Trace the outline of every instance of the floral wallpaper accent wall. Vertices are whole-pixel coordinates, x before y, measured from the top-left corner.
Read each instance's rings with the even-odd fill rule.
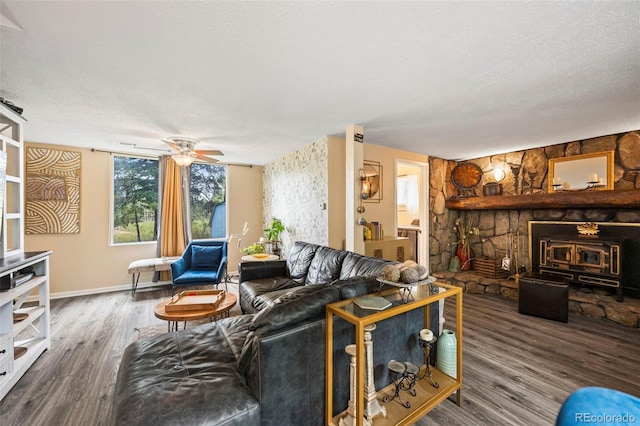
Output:
[[[290,247],[296,241],[304,241],[324,245],[328,245],[328,212],[326,208],[320,208],[324,203],[328,204],[328,139],[325,137],[315,142],[264,166],[263,171],[263,224],[265,228],[273,217],[280,219],[286,227],[286,231],[280,237],[283,243],[283,255],[285,259]]]

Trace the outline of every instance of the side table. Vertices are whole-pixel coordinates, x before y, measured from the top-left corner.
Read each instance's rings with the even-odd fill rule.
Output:
[[[355,381],[355,426],[361,426],[365,424],[365,340],[366,328],[370,325],[415,309],[425,310],[424,328],[428,328],[429,304],[450,297],[455,298],[456,314],[456,336],[457,340],[456,357],[456,365],[457,377],[452,377],[435,368],[431,368],[425,373],[412,369],[410,374],[416,375],[421,379],[416,381],[412,389],[416,389],[416,396],[409,395],[409,406],[397,404],[387,404],[383,407],[387,413],[383,424],[412,424],[451,395],[456,394],[456,402],[459,407],[462,403],[462,332],[463,328],[462,305],[462,288],[435,281],[434,286],[445,288],[445,292],[431,293],[428,286],[417,286],[412,300],[404,301],[395,289],[384,290],[377,295],[385,298],[393,305],[380,311],[373,310],[357,309],[353,299],[344,300],[326,305],[326,343],[325,366],[326,370],[325,397],[326,421],[328,425],[339,426],[343,418],[348,415],[348,410],[333,417],[333,317],[337,316],[354,326],[355,330]],[[378,391],[378,397],[385,395],[396,386],[392,384]]]
[[[225,296],[215,309],[173,311],[167,312],[165,307],[172,299],[167,299],[160,302],[154,309],[154,313],[157,318],[168,321],[168,330],[169,332],[178,330],[178,322],[185,321],[184,328],[186,328],[186,322],[200,319],[209,318],[213,321],[214,317],[219,316],[223,318],[229,316],[229,311],[236,305],[237,301],[236,295],[225,291]]]

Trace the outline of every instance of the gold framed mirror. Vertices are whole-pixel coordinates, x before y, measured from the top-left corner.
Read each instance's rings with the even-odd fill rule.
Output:
[[[614,190],[614,151],[601,152],[549,159],[548,186],[548,193],[565,190],[582,190],[586,189],[603,190]]]

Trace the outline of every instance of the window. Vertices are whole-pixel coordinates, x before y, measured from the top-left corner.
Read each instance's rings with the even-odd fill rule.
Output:
[[[157,241],[159,213],[158,211],[159,187],[158,183],[159,161],[154,159],[114,155],[114,178],[112,243],[116,244]],[[211,238],[223,238],[227,235],[226,230],[226,166],[211,164],[194,163],[190,167],[191,176],[190,187],[192,239]]]
[[[158,201],[158,160],[153,159],[115,155],[113,158],[114,164],[113,223],[112,244],[156,241],[157,237]]]
[[[193,239],[206,238],[223,238],[227,236],[226,227],[226,166],[211,164],[194,163],[190,166],[191,172],[190,194],[191,202],[192,235]]]
[[[419,189],[418,174],[401,175],[397,177],[397,205],[398,211],[406,212],[412,214],[418,213],[419,209]]]

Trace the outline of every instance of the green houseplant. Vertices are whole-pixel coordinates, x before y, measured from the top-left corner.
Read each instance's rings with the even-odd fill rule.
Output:
[[[285,231],[285,227],[280,219],[274,217],[268,227],[263,230],[266,232],[266,239],[270,242],[271,246],[271,253],[280,256],[279,238],[281,233]]]
[[[266,236],[268,241],[279,241],[279,237],[281,233],[285,230],[285,226],[283,225],[281,220],[274,217],[271,222],[269,227],[264,229],[264,232],[266,232]]]

